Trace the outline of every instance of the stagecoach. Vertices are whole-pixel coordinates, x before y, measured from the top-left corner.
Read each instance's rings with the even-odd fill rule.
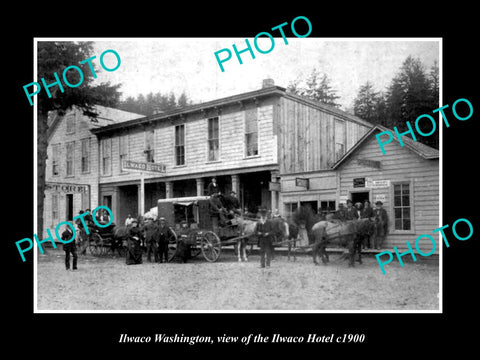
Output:
[[[235,218],[230,219],[225,226],[215,226],[212,222],[209,209],[209,196],[196,196],[194,197],[187,197],[163,199],[158,200],[158,218],[164,217],[174,234],[169,241],[169,260],[172,260],[175,255],[179,237],[181,231],[181,224],[184,220],[189,227],[186,243],[190,246],[191,252],[191,256],[195,257],[201,254],[209,262],[214,262],[218,260],[221,254],[222,246],[235,245],[239,240],[248,237],[242,234],[242,230]]]

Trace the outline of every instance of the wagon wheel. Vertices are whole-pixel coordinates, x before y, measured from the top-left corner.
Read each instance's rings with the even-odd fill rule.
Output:
[[[117,242],[117,246],[116,250],[118,253],[120,257],[125,257],[127,253],[127,247],[126,240],[125,240],[122,239]]]
[[[206,231],[203,235],[201,239],[201,251],[205,259],[210,262],[215,262],[219,258],[221,250],[221,244],[220,239],[217,234],[211,231]]]
[[[91,233],[90,238],[89,244],[88,246],[90,254],[97,256],[102,255],[103,249],[103,240],[99,234],[94,232],[95,233]]]
[[[177,244],[177,239],[178,239],[177,235],[172,227],[169,227],[171,231],[172,235],[169,236],[168,241],[168,262],[170,262],[174,257],[176,252]]]

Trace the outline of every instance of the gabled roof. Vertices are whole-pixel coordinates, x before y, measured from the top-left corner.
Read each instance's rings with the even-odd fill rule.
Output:
[[[439,151],[436,149],[429,146],[416,141],[409,137],[403,137],[402,140],[404,146],[414,152],[418,155],[425,159],[439,159]],[[342,164],[356,151],[372,136],[377,132],[389,131],[393,133],[393,131],[381,125],[376,125],[371,129],[351,148],[332,166],[332,169],[336,169]],[[399,143],[397,136],[393,136],[393,140]]]
[[[95,121],[86,121],[87,125],[90,130],[106,126],[113,124],[122,123],[135,119],[144,117],[144,115],[139,114],[99,105],[94,105],[94,111],[98,114]],[[48,138],[50,138],[59,122],[65,117],[60,115],[56,112],[50,112],[48,120]],[[87,115],[82,115],[87,118]]]
[[[275,95],[284,97],[308,104],[328,113],[356,122],[368,127],[372,127],[372,124],[358,117],[332,106],[297,95],[292,93],[286,92],[286,88],[275,85],[271,85],[260,89],[239,94],[210,101],[192,105],[164,112],[125,122],[121,124],[113,124],[97,128],[92,130],[93,134],[106,133],[123,127],[132,126],[136,126],[143,123],[149,123],[155,121],[163,121],[171,118],[205,110],[211,108],[216,108],[252,99],[258,99],[262,97]]]

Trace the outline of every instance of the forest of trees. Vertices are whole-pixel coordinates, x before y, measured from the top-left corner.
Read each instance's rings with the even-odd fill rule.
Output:
[[[439,70],[437,62],[427,71],[420,59],[408,56],[386,89],[380,91],[375,89],[374,84],[368,81],[360,87],[353,104],[353,114],[374,124],[379,124],[392,129],[395,125],[401,133],[407,130],[406,122],[409,121],[412,126],[419,115],[430,114],[435,109],[439,107]],[[293,93],[334,106],[339,108],[337,92],[330,85],[330,80],[326,74],[322,74],[314,68],[311,73],[303,82],[299,79],[291,82],[286,90]],[[439,145],[439,132],[438,130],[428,137],[416,136],[418,141],[438,149]],[[425,133],[429,133],[433,127],[429,121],[419,122],[419,129]],[[299,85],[304,82],[304,86]]]
[[[146,95],[140,94],[135,97],[129,96],[124,101],[120,101],[118,105],[119,109],[147,116],[151,115],[156,111],[162,111],[164,112],[190,105],[192,102],[183,91],[177,98],[172,91],[166,95],[159,92],[155,93],[155,94],[151,92]]]

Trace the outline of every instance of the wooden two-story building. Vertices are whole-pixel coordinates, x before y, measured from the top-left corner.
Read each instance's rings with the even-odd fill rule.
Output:
[[[74,107],[61,116],[54,112],[51,113],[48,122],[48,140],[46,170],[46,184],[44,204],[44,228],[54,229],[59,222],[71,219],[81,211],[88,208],[92,209],[102,203],[98,200],[99,188],[99,158],[97,137],[90,131],[95,128],[144,116],[103,106],[96,106],[95,111],[98,115],[95,121],[83,114],[83,111],[78,108]]]
[[[374,135],[387,129],[373,125],[357,117],[332,107],[294,95],[267,79],[258,90],[248,92],[149,116],[144,116],[101,107],[102,114],[95,124],[75,110],[65,116],[52,119],[47,164],[47,186],[45,206],[45,227],[52,227],[82,209],[105,205],[112,209],[115,223],[122,224],[129,213],[136,217],[157,206],[158,199],[204,195],[212,177],[216,178],[222,193],[236,190],[242,207],[253,212],[260,206],[278,210],[286,218],[299,206],[309,206],[315,211],[336,210],[341,202],[351,199],[355,202],[368,199],[373,203],[381,199],[390,218],[390,233],[384,246],[405,248],[405,242],[439,227],[439,151],[407,138],[403,138],[405,146],[401,146],[396,139],[386,146],[387,154],[383,156]],[[126,164],[147,164],[156,171],[139,172]]]
[[[112,207],[114,217],[123,221],[128,214],[142,214],[156,205],[158,199],[176,197],[203,195],[212,177],[216,178],[222,192],[236,191],[243,208],[253,211],[260,206],[285,211],[282,201],[281,178],[283,174],[307,171],[320,171],[328,169],[356,143],[372,126],[368,122],[334,108],[288,93],[285,88],[275,86],[271,80],[266,80],[260,89],[171,111],[91,129],[98,139],[99,153],[99,201]],[[122,169],[123,160],[161,164],[164,173],[144,173],[144,187],[142,192],[140,173]]]

